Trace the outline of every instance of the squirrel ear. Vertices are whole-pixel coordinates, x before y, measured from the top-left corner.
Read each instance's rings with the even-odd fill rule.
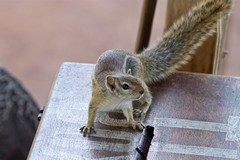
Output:
[[[107,76],[106,79],[106,84],[107,88],[111,90],[112,91],[116,88],[115,83],[115,77],[111,76]]]

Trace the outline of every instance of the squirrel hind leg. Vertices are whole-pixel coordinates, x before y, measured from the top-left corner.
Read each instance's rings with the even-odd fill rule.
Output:
[[[127,70],[127,74],[133,75],[132,74],[132,70],[130,68]]]
[[[131,56],[126,56],[123,66],[123,73],[129,74],[133,76],[138,76],[139,73],[141,69],[140,62],[141,64],[140,60],[135,57]]]

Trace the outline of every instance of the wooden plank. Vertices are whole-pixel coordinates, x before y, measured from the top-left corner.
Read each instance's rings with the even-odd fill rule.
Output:
[[[143,49],[148,47],[150,37],[152,26],[152,24],[154,16],[157,0],[144,0],[143,2],[143,6],[141,16],[138,32],[138,33],[136,41],[135,52],[138,53],[143,50]]]
[[[155,132],[148,156],[149,159],[170,159],[196,160],[209,159],[216,160],[239,159],[240,133],[240,78],[234,77],[225,77],[202,74],[182,73],[179,72],[158,84],[151,86],[151,90],[153,94],[153,102],[145,120],[145,124],[155,126]],[[103,112],[97,115],[95,122],[96,128],[96,134],[90,137],[84,137],[79,132],[79,128],[86,123],[87,115],[87,110],[91,95],[91,75],[94,65],[81,64],[75,63],[64,63],[61,68],[56,81],[47,107],[44,113],[28,158],[30,160],[42,159],[46,160],[65,159],[75,160],[84,159],[133,159],[136,147],[140,138],[141,132],[126,127],[126,121],[121,112]]]
[[[216,34],[214,34],[214,36],[209,37],[203,44],[203,45],[196,50],[196,54],[194,55],[192,60],[180,70],[183,71],[193,72],[204,73],[212,73],[213,71],[213,65],[215,49],[216,41]],[[165,31],[169,28],[170,28],[173,23],[184,14],[193,6],[199,2],[200,1],[192,0],[184,0],[180,1],[172,0],[168,0],[167,10],[165,26],[164,32]]]

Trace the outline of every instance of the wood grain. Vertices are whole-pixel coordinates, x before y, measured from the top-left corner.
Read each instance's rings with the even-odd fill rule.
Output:
[[[202,74],[183,73],[179,72],[165,80],[150,87],[153,94],[153,102],[145,120],[145,125],[151,125],[156,128],[148,156],[149,159],[172,160],[178,159],[189,160],[198,160],[207,159],[216,160],[239,159],[240,136],[240,78],[234,77],[225,77]],[[86,123],[87,115],[87,110],[91,95],[91,75],[94,65],[71,63],[64,63],[61,68],[56,80],[49,102],[39,126],[37,133],[28,158],[30,160],[62,160],[66,159],[70,160],[89,159],[133,159],[135,153],[135,149],[142,133],[126,127],[126,121],[121,112],[108,113],[104,112],[98,114],[95,122],[96,134],[90,137],[84,137],[79,132],[79,128]]]

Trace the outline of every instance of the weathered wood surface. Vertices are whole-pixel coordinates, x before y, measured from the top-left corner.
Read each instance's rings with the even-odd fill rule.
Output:
[[[199,160],[208,159],[215,160],[240,159],[240,78],[230,77],[224,77],[201,74],[181,73],[177,73],[158,84],[151,87],[153,95],[153,103],[146,117],[145,124],[155,126],[155,132],[148,156],[149,159],[168,160],[174,160],[178,159],[189,160]],[[61,68],[54,86],[47,108],[46,108],[29,155],[29,160],[52,160],[65,159],[69,160],[92,159],[132,159],[135,153],[135,149],[142,133],[126,127],[126,121],[121,113],[100,113],[95,121],[96,129],[96,134],[91,137],[84,137],[79,132],[79,128],[86,123],[87,115],[87,109],[91,94],[91,75],[94,65],[71,63],[64,63]]]

